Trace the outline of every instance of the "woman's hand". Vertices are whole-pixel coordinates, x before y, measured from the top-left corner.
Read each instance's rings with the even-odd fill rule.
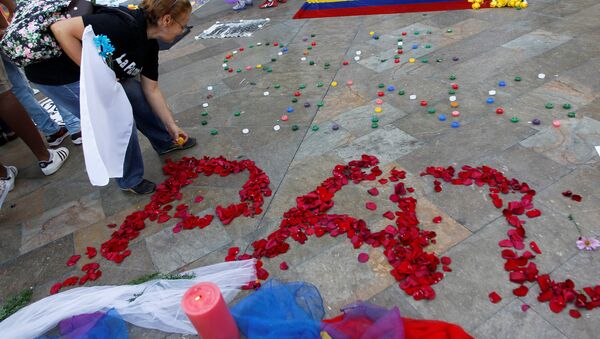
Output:
[[[182,138],[184,143],[186,142],[188,138],[188,134],[180,128],[175,124],[170,125],[166,128],[173,139],[175,143],[181,143],[179,138]]]

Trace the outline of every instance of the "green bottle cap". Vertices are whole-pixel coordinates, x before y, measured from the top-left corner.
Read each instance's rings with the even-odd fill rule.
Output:
[[[308,50],[312,50],[312,46],[308,46],[307,48]]]
[[[305,89],[306,87],[306,85],[304,84],[300,84],[299,87],[299,89]]]
[[[563,105],[564,110],[565,109],[571,109],[572,106],[570,105],[572,104],[566,103]]]
[[[429,108],[428,111],[428,113],[432,114],[436,113],[436,110],[433,108]]]
[[[202,120],[201,123],[201,125],[206,125],[209,123],[205,120]]]
[[[314,37],[312,38],[316,37],[316,34],[311,34],[311,37]]]
[[[219,132],[215,129],[211,130],[210,134],[213,135],[217,135],[218,133]]]
[[[554,104],[552,103],[547,103],[545,106],[546,109],[552,109],[554,108]]]
[[[276,62],[277,60],[277,58],[271,58],[272,63],[273,62]]]
[[[449,79],[452,80],[456,80],[456,76],[453,74],[451,75],[450,75]]]
[[[405,95],[405,91],[403,90],[401,90],[397,93],[400,95]]]
[[[429,49],[430,47],[431,49],[431,45],[427,44],[426,43],[425,48]]]
[[[414,35],[418,35],[421,33],[419,31],[415,31],[414,34]]]
[[[576,112],[569,112],[568,115],[569,118],[575,118],[576,116]]]
[[[446,32],[448,33],[452,33],[454,31],[450,28],[448,28]]]
[[[519,122],[519,118],[517,117],[513,117],[509,120],[513,123],[515,123]]]
[[[377,117],[372,117],[371,121],[374,123],[375,123],[379,122],[379,118]]]
[[[318,82],[317,85],[317,87],[323,87],[324,83],[323,85],[323,82]]]
[[[422,59],[421,62],[424,63],[428,63],[428,59]]]
[[[451,95],[457,94],[456,93],[456,91],[452,89],[451,90],[450,89],[448,93]]]
[[[311,129],[313,130],[311,131],[318,131],[319,130],[319,126],[317,125],[313,125]]]
[[[298,99],[296,98],[292,98],[291,102],[292,100],[292,103],[294,103],[298,102]]]
[[[381,83],[379,85],[378,83],[378,88],[384,88],[385,86],[385,84]]]
[[[202,113],[201,111],[201,116],[208,116],[209,113],[207,111],[203,111]]]
[[[378,128],[378,123],[372,123],[371,128],[375,129]]]
[[[518,82],[522,80],[523,79],[519,76],[516,76],[514,80]]]
[[[276,83],[275,85],[274,83],[274,88],[279,89],[281,87],[280,84]]]
[[[241,73],[242,71],[243,70],[238,68],[236,71],[237,73]]]
[[[315,62],[311,60],[309,63],[309,65],[314,65],[315,63]]]
[[[240,116],[241,114],[241,112],[240,111],[236,111],[235,113],[234,111],[234,116]]]
[[[322,101],[321,101],[316,105],[319,107],[323,107],[324,106],[324,102]]]
[[[299,126],[297,125],[292,125],[292,129],[293,131],[297,131],[299,128]]]

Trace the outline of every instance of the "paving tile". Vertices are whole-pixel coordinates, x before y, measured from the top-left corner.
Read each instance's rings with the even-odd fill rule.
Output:
[[[482,325],[473,331],[472,335],[479,338],[496,338],[500,339],[525,338],[568,338],[554,327],[553,324],[547,321],[534,311],[530,309],[526,313],[521,310],[522,301],[518,299],[507,305]]]
[[[574,119],[562,119],[560,128],[546,127],[539,133],[520,142],[520,145],[536,152],[542,153],[559,164],[570,167],[588,163],[594,163],[599,160],[593,146],[600,145],[600,122],[586,117]]]
[[[597,332],[600,315],[596,310],[592,311],[580,310],[583,316],[579,319],[574,319],[568,315],[568,310],[574,307],[569,307],[559,314],[553,313],[549,308],[547,303],[539,303],[535,298],[539,293],[539,289],[536,284],[525,299],[525,302],[531,306],[533,310],[554,326],[568,338],[595,338]],[[580,252],[552,273],[551,278],[556,281],[563,281],[566,279],[572,279],[576,285],[576,289],[580,289],[586,286],[594,286],[598,284],[598,277],[597,273],[600,268],[600,264],[597,259],[597,253]]]
[[[159,232],[146,238],[145,242],[152,260],[159,271],[164,273],[173,271],[189,263],[194,261],[229,242],[230,238],[217,218],[212,223],[212,224],[203,229],[183,230],[178,234],[174,234],[171,227],[166,228]],[[201,216],[214,213],[208,210],[200,214]]]
[[[348,161],[359,158],[363,154],[368,154],[376,156],[382,165],[408,154],[421,147],[422,143],[408,134],[397,128],[391,125],[378,129],[371,133],[357,139],[348,145],[339,148],[334,152],[345,160]]]
[[[20,253],[26,253],[32,250],[45,245],[88,225],[104,218],[104,213],[101,206],[98,193],[93,193],[82,197],[81,199],[69,202],[56,208],[48,210],[38,218],[24,222],[22,229],[22,242],[20,248]]]

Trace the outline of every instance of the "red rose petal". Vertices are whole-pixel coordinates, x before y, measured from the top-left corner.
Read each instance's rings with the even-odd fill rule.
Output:
[[[111,228],[115,228],[117,225],[113,223],[114,224],[108,224],[107,227]]]
[[[441,223],[442,219],[442,217],[441,216],[437,216],[435,217],[434,217],[432,221],[434,222],[432,223]]]
[[[521,285],[521,286],[515,289],[513,289],[513,294],[516,296],[522,297],[528,294],[529,289],[527,286],[523,285]]]
[[[367,202],[366,205],[365,205],[367,209],[373,211],[377,209],[377,205],[373,202]]]
[[[445,257],[441,257],[440,260],[443,265],[450,265],[452,263],[452,259],[450,257],[444,256]]]
[[[279,267],[280,267],[281,270],[288,270],[289,267],[285,261],[283,262],[281,262]]]
[[[445,265],[443,265],[442,268],[443,271],[446,272],[452,272],[452,270],[449,266]]]
[[[570,310],[569,311],[569,315],[574,318],[577,319],[581,317],[581,313],[578,310],[572,309]]]
[[[358,255],[358,261],[361,263],[365,263],[369,260],[369,256],[368,254],[363,252]]]
[[[581,202],[582,201],[582,197],[580,195],[574,194],[571,197],[571,199],[577,202]]]
[[[203,201],[205,199],[201,196],[197,196],[194,200],[195,203],[199,203]]]
[[[388,211],[383,214],[384,217],[390,220],[394,220],[395,218],[395,214],[393,212],[389,211]]]
[[[500,302],[502,300],[501,296],[494,291],[495,292],[491,292],[488,297],[491,302],[495,304]]]
[[[538,254],[542,254],[542,253],[539,247],[535,241],[531,241],[530,243],[530,247],[534,252]]]
[[[371,196],[378,196],[379,194],[379,190],[376,188],[372,188],[367,191]]]
[[[561,193],[563,194],[562,195],[566,197],[571,197],[573,193],[570,191],[565,191]]]
[[[87,257],[90,259],[94,258],[97,254],[97,250],[93,247],[87,247],[86,250],[87,250],[86,253]]]
[[[50,292],[51,295],[58,293],[62,287],[62,283],[56,283],[51,287]]]
[[[164,223],[172,218],[167,214],[161,214],[158,218],[158,223]]]
[[[78,262],[81,257],[81,255],[74,255],[70,257],[66,264],[68,267],[73,266]]]
[[[503,239],[497,244],[501,247],[513,247],[513,242],[509,239]]]
[[[442,192],[442,187],[440,185],[436,185],[435,187],[434,185],[434,191],[438,193],[441,192]]]
[[[530,307],[530,306],[526,304],[522,304],[521,306],[521,310],[524,312],[526,312]]]
[[[540,210],[536,209],[534,209],[526,212],[526,216],[530,218],[533,218],[538,217],[542,214]]]

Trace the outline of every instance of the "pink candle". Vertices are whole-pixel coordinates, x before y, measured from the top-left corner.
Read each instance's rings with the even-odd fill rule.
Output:
[[[238,329],[234,320],[225,302],[217,285],[209,282],[202,282],[190,288],[184,295],[182,302],[182,307],[188,317],[202,339],[237,339],[240,337]]]

